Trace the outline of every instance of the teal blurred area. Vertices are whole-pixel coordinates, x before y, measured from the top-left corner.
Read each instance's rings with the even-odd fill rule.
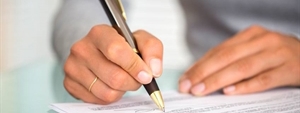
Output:
[[[6,103],[1,105],[2,107],[1,112],[6,113],[39,113],[48,112],[48,104],[55,102],[61,102],[65,101],[65,100],[68,95],[64,89],[63,84],[63,74],[60,67],[59,63],[53,60],[43,59],[44,60],[39,60],[28,65],[3,74],[2,77],[3,82],[2,86],[4,90],[2,97],[4,100],[0,103]],[[13,91],[6,92],[10,89]]]

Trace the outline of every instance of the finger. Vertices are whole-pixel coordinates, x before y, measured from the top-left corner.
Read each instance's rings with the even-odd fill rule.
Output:
[[[261,74],[250,79],[246,80],[242,82],[237,83],[233,85],[231,85],[223,89],[223,92],[228,95],[246,94],[264,91],[267,90],[278,87],[290,85],[291,82],[295,81],[296,78],[291,77],[293,76],[286,75],[289,74],[287,70],[283,68],[282,67],[265,72]]]
[[[99,79],[94,83],[94,84],[91,89],[91,92],[98,98],[108,103],[112,103],[118,101],[125,93],[125,91],[121,91],[115,90],[106,85],[104,82]],[[93,80],[96,78],[91,79]],[[91,81],[90,84],[92,83]]]
[[[238,33],[228,40],[224,41],[223,43],[207,52],[208,53],[204,55],[201,61],[204,61],[215,55],[215,53],[220,52],[218,51],[223,50],[223,48],[236,45],[247,42],[247,41],[251,40],[256,37],[260,37],[262,35],[266,34],[268,31],[264,28],[258,25],[254,25],[247,28],[247,29],[242,31]]]
[[[265,71],[279,66],[283,64],[285,60],[283,57],[277,57],[277,55],[273,53],[269,52],[261,52],[263,53],[256,54],[237,61],[224,68],[216,73],[213,74],[206,78],[200,83],[192,88],[191,91],[194,95],[206,95],[217,90],[222,88],[226,86],[243,80],[251,77]]]
[[[113,89],[118,90],[125,91],[132,90],[136,90],[142,85],[136,81],[136,80],[120,67],[114,63],[106,59],[104,55],[94,46],[93,47],[91,43],[90,45],[88,40],[83,40],[73,45],[71,52],[72,56],[68,59],[73,61],[65,63],[70,65],[71,67],[69,68],[73,68],[77,70],[74,71],[83,70],[91,70],[95,75],[96,76]],[[85,74],[84,73],[80,75],[79,75],[77,79],[81,83],[85,82],[87,80],[81,79],[84,78]],[[83,65],[87,66],[88,69],[85,67],[75,63],[78,62]],[[78,72],[76,73],[80,73],[82,72]],[[69,74],[72,75],[74,74]]]
[[[64,86],[69,93],[74,97],[88,103],[101,104],[107,104],[107,103],[100,99],[96,97],[92,94],[86,90],[87,89],[78,83],[74,81],[68,77],[65,77],[64,82]]]
[[[138,81],[143,84],[147,84],[150,83],[153,77],[150,69],[145,63],[132,49],[123,37],[118,34],[116,30],[115,30],[111,27],[101,25],[103,26],[95,26],[90,32],[88,36],[89,37],[91,38],[92,42],[94,42],[96,46],[104,55],[107,59],[118,65],[132,76]]]
[[[73,80],[77,82],[81,85],[87,90],[88,90],[90,86],[95,79],[96,75],[93,73],[88,69],[83,66],[74,64],[71,64],[74,62],[69,63],[72,58],[69,58],[66,63],[65,67],[66,76]],[[93,95],[107,103],[111,103],[116,101],[122,97],[122,96],[125,92],[123,91],[115,90],[111,88],[104,83],[99,78],[93,85],[91,88],[91,91]]]
[[[230,64],[245,57],[250,56],[254,54],[256,54],[264,50],[263,48],[265,48],[266,44],[261,42],[260,40],[251,40],[251,41],[230,47],[224,48],[223,49],[216,52],[211,57],[204,59],[203,59],[192,67],[185,73],[180,81],[180,85],[179,87],[181,92],[188,92],[189,88],[197,83],[198,83],[208,76],[216,72],[217,72]]]
[[[261,36],[266,34],[269,32],[266,29],[258,25],[253,25],[238,33],[228,40],[225,41],[218,46],[209,51],[208,52],[203,58],[203,60],[207,59],[215,55],[215,53],[219,53],[218,52],[223,50],[223,48],[232,46],[239,45],[243,43],[247,43],[249,41],[254,39],[252,38],[261,37]]]
[[[106,60],[108,59],[104,59],[105,57],[101,54],[97,55],[95,55],[95,58],[96,61],[98,59],[99,64],[92,62],[89,63],[89,67],[96,75],[101,80],[111,88],[116,90],[125,91],[135,91],[142,85],[137,81],[125,71],[120,67],[110,61]],[[98,58],[96,58],[96,57],[100,57]]]
[[[163,51],[163,46],[161,41],[160,40],[149,33],[143,30],[139,30],[134,33],[134,36],[137,42],[138,47],[142,57],[143,57],[143,59],[146,63],[151,69],[153,74],[155,77],[159,77],[161,75],[162,71],[162,67]]]

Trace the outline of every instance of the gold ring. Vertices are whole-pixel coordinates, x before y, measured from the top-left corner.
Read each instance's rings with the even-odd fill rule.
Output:
[[[98,77],[96,77],[90,85],[89,88],[89,92],[91,92],[91,89],[95,83],[98,79]]]

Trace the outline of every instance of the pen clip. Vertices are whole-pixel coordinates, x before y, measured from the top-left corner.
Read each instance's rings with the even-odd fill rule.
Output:
[[[117,0],[117,4],[119,5],[119,8],[124,19],[125,20],[127,20],[126,14],[123,6],[121,0]]]

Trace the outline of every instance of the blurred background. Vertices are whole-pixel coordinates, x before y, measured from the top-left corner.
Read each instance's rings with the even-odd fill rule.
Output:
[[[1,54],[0,65],[0,89],[0,113],[13,113],[17,112],[27,113],[31,113],[35,112],[40,113],[43,111],[47,112],[49,104],[56,102],[60,102],[64,99],[70,97],[63,88],[62,82],[63,78],[63,73],[59,70],[63,67],[59,67],[51,43],[52,24],[55,16],[63,0],[1,0],[0,5],[0,36],[1,40],[0,45]],[[191,57],[187,50],[184,39],[184,30],[185,28],[183,15],[177,0],[127,0],[130,6],[127,11],[128,23],[132,31],[139,29],[143,29],[148,31],[160,39],[164,45],[164,68],[171,70],[181,70],[187,68],[191,60]],[[179,71],[170,71],[166,73],[171,75],[178,74]],[[169,85],[175,87],[177,82],[170,83]],[[158,79],[158,83],[163,83],[164,81]],[[168,86],[167,82],[164,86]]]
[[[24,66],[27,66],[41,59],[54,59],[54,54],[51,48],[51,31],[52,21],[55,14],[58,9],[61,2],[60,0],[26,0],[28,1],[20,0],[1,0],[1,71],[11,71],[17,68],[20,68]]]
[[[9,71],[36,63],[42,60],[53,60],[55,59],[51,44],[51,30],[53,18],[55,15],[62,1],[63,0],[25,0],[27,1],[19,0],[1,0],[1,72]],[[164,68],[181,69],[188,65],[191,57],[187,51],[183,37],[184,35],[184,19],[179,5],[177,1],[171,0],[127,0],[131,4],[127,12],[129,25],[132,31],[139,29],[144,29],[161,39],[164,45]]]

